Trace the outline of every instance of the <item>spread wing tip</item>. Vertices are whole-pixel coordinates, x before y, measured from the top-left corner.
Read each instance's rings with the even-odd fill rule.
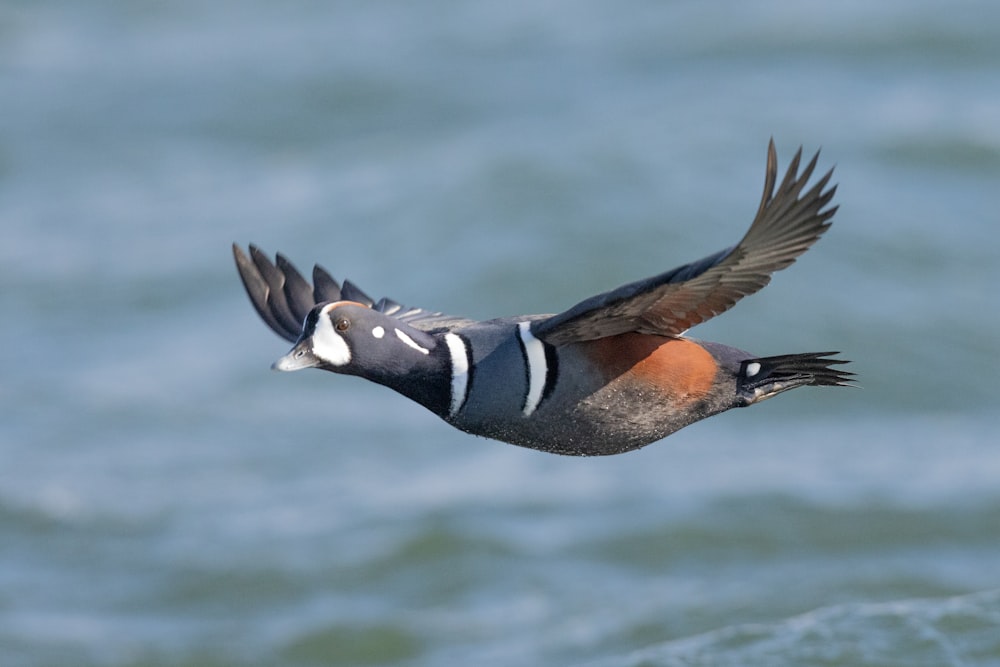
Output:
[[[773,138],[768,144],[768,161],[764,187],[759,208],[752,224],[740,245],[745,252],[752,253],[764,251],[761,255],[784,255],[782,265],[771,267],[772,272],[793,262],[795,258],[811,246],[829,227],[838,207],[829,205],[837,191],[837,184],[830,184],[835,168],[830,168],[806,191],[806,186],[813,177],[820,155],[819,149],[800,171],[801,157],[804,149],[800,146],[791,160],[778,186],[775,148]]]
[[[273,263],[262,250],[254,244],[248,245],[249,255],[236,243],[232,243],[233,254],[239,275],[250,300],[261,319],[278,335],[291,342],[295,342],[298,338],[305,315],[315,304],[313,290],[290,261],[278,252]]]
[[[291,342],[297,341],[306,316],[317,304],[348,300],[357,302],[425,330],[467,323],[468,320],[418,308],[408,308],[391,299],[383,298],[377,302],[349,279],[340,283],[318,263],[312,269],[312,285],[282,253],[276,253],[273,263],[257,245],[249,244],[249,255],[236,243],[232,243],[233,255],[240,277],[252,304],[260,317],[275,333]]]
[[[801,170],[803,147],[798,148],[779,183],[776,145],[772,137],[768,143],[764,188],[760,205],[752,225],[737,245],[672,270],[587,299],[567,310],[533,326],[535,335],[555,345],[610,336],[630,331],[676,335],[729,309],[739,300],[767,285],[773,273],[790,265],[825,233],[838,207],[829,205],[838,187],[829,184],[834,170],[829,170],[806,192],[805,187],[812,177],[818,163],[818,150]]]

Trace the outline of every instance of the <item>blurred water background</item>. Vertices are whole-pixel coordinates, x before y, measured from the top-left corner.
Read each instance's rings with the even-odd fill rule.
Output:
[[[595,667],[698,665],[1000,665],[1000,444],[997,440],[1000,339],[1000,4],[986,1],[704,2],[343,2],[16,0],[0,5],[0,657],[4,667],[183,665],[589,665]],[[274,375],[267,366],[288,348],[257,319],[236,277],[229,244],[253,242],[402,302],[477,317],[560,310],[594,293],[695,259],[737,241],[756,210],[771,135],[783,168],[800,144],[837,170],[839,212],[830,234],[766,290],[691,333],[766,354],[837,349],[854,362],[863,390],[805,390],[700,423],[637,453],[602,459],[562,458],[466,436],[385,388],[320,372]]]

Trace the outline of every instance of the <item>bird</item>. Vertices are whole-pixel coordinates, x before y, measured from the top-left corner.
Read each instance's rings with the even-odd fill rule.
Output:
[[[695,422],[737,407],[745,407],[802,386],[854,386],[853,373],[838,367],[849,362],[829,352],[758,356],[734,347],[686,336],[688,329],[718,315],[768,284],[773,273],[789,266],[827,231],[838,206],[830,206],[837,185],[829,186],[833,168],[805,190],[818,162],[819,151],[799,173],[803,148],[799,147],[779,184],[774,138],[768,144],[764,192],[750,228],[737,244],[677,268],[592,296],[557,314],[511,316],[481,321],[403,305],[389,298],[373,299],[348,279],[340,283],[318,264],[314,266],[311,285],[284,255],[277,253],[273,262],[256,245],[249,245],[249,254],[233,243],[234,260],[247,294],[261,319],[276,333],[295,345],[271,367],[279,372],[313,368],[360,377],[386,386],[423,406],[454,427],[474,435],[555,454],[582,456],[612,455],[639,449]]]

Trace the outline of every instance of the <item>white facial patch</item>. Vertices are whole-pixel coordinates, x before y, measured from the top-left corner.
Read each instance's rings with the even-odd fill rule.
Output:
[[[372,334],[376,339],[380,339],[384,337],[385,331],[382,326],[377,326],[372,329]]]
[[[528,389],[522,411],[525,416],[530,416],[538,406],[541,401],[547,377],[548,370],[544,344],[532,335],[530,328],[531,322],[525,321],[518,324],[518,332],[525,354],[529,381]]]
[[[337,304],[332,304],[321,311],[312,338],[312,351],[315,356],[334,366],[343,366],[350,363],[352,357],[350,349],[345,339],[336,332],[328,315],[329,309]]]
[[[395,329],[395,334],[403,343],[412,348],[425,355],[429,354],[430,351],[416,343],[411,337],[404,332],[398,329]]]
[[[750,378],[754,376],[759,373],[761,369],[761,365],[756,362],[752,362],[746,366],[745,373],[746,377]]]
[[[447,333],[444,338],[449,350],[451,362],[451,396],[449,412],[449,417],[454,417],[461,408],[467,398],[470,364],[468,348],[464,340],[459,336],[453,333]]]

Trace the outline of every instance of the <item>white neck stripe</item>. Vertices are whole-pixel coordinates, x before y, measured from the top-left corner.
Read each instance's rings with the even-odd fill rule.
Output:
[[[451,368],[451,396],[449,412],[449,417],[454,418],[459,411],[467,398],[470,366],[469,351],[465,342],[460,336],[449,332],[444,338],[450,354]]]
[[[528,377],[528,387],[522,411],[526,417],[533,413],[541,402],[548,372],[546,356],[544,344],[531,334],[529,321],[519,322],[518,332],[525,354]]]

